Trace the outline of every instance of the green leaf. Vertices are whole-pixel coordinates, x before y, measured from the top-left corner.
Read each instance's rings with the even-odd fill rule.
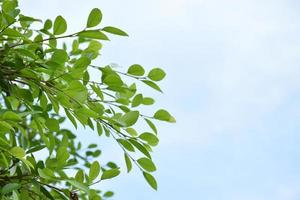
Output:
[[[133,99],[131,105],[133,106],[131,107],[136,107],[140,105],[142,103],[143,99],[143,95],[141,94],[137,94]]]
[[[100,23],[102,19],[102,15],[101,11],[97,8],[93,8],[95,9],[92,9],[88,17],[88,19],[86,27],[88,28],[96,26]]]
[[[84,191],[84,192],[88,193],[89,190],[87,186],[83,184],[76,181],[76,180],[73,179],[69,180],[71,179],[67,180],[67,182],[68,182],[73,186],[79,189],[80,190]]]
[[[117,139],[118,142],[127,150],[133,152],[135,151],[133,146],[126,140],[124,139]]]
[[[150,87],[160,92],[162,92],[162,91],[159,86],[155,83],[151,81],[145,80],[143,80],[141,81]]]
[[[17,183],[9,183],[5,185],[4,185],[1,190],[1,194],[6,194],[18,189],[21,187],[21,184]]]
[[[144,119],[149,126],[154,132],[156,135],[157,133],[157,129],[153,122],[150,120],[146,118],[144,118]]]
[[[152,161],[152,160],[149,159],[145,157],[138,159],[137,161],[140,166],[145,170],[151,172],[156,171],[156,167]]]
[[[141,152],[146,156],[149,158],[151,158],[151,156],[148,150],[141,144],[135,140],[133,139],[129,139],[130,143],[131,143]]]
[[[47,146],[43,145],[39,145],[35,146],[30,149],[26,151],[26,154],[28,154],[39,151],[45,148]]]
[[[103,132],[103,129],[100,123],[97,122],[97,131],[99,136],[101,136]]]
[[[24,35],[17,31],[18,30],[8,28],[6,29],[2,32],[2,35],[6,35],[12,37],[17,37],[24,38]]]
[[[103,81],[103,83],[107,84],[109,86],[122,86],[123,82],[119,76],[114,74],[109,74],[111,75],[106,76]]]
[[[122,36],[128,36],[128,34],[122,30],[118,28],[110,26],[106,26],[108,27],[104,27],[102,30],[109,33]]]
[[[100,88],[97,86],[91,85],[91,86],[93,90],[102,101],[104,97],[102,92]]]
[[[154,189],[157,190],[157,183],[154,177],[150,174],[146,172],[143,172],[143,175],[148,184]]]
[[[111,197],[115,194],[111,191],[108,191],[104,193],[104,197]]]
[[[52,21],[49,19],[47,19],[44,24],[44,25],[43,29],[48,30],[52,27]]]
[[[132,168],[132,163],[130,159],[126,153],[124,153],[124,157],[127,169],[128,174],[131,170]]]
[[[143,76],[145,72],[144,68],[140,65],[136,64],[132,65],[131,65],[128,70],[127,73],[135,76]]]
[[[96,179],[100,172],[100,165],[98,161],[94,161],[90,167],[89,176],[89,178],[91,182]]]
[[[47,168],[42,169],[38,168],[38,173],[41,178],[48,180],[55,180],[55,177],[53,171],[51,169]]]
[[[154,146],[156,146],[158,144],[159,140],[155,135],[151,133],[146,132],[144,133],[143,133],[138,137],[144,141],[146,141],[149,145]]]
[[[7,132],[11,130],[14,130],[12,126],[8,123],[4,121],[0,121],[0,131],[5,132]]]
[[[65,19],[61,16],[57,16],[54,22],[53,33],[55,35],[59,35],[65,33],[67,29],[67,24]]]
[[[153,117],[158,120],[165,121],[169,122],[174,123],[176,122],[175,118],[169,114],[169,112],[163,109],[158,110],[156,113],[155,113]]]
[[[130,134],[131,136],[136,137],[138,134],[136,130],[132,128],[126,128],[126,132]]]
[[[105,34],[100,31],[94,30],[88,30],[86,31],[81,32],[77,35],[79,36],[92,39],[106,40],[110,40],[109,39]]]
[[[104,171],[101,177],[101,180],[110,179],[115,177],[119,175],[120,174],[120,170],[116,168],[114,169],[112,169]]]
[[[57,51],[56,49],[52,55],[51,60],[55,62],[60,64],[64,64],[68,59],[68,55],[66,51],[65,50],[57,49]]]
[[[47,197],[51,200],[56,200],[54,198],[49,191],[45,189],[41,184],[40,187],[40,191]]]
[[[60,130],[59,122],[58,120],[53,118],[50,118],[46,120],[45,124],[50,131],[57,132]]]
[[[78,182],[83,182],[84,180],[84,172],[81,168],[80,170],[78,170],[75,176],[75,180]]]
[[[17,121],[21,121],[22,119],[19,115],[14,112],[10,111],[6,111],[2,116],[2,119],[5,120]]]
[[[60,168],[64,166],[64,165],[67,161],[70,155],[69,154],[66,147],[64,146],[62,146],[58,148],[56,157],[57,161],[57,166]]]
[[[77,129],[77,123],[75,119],[71,113],[66,109],[65,108],[65,112],[68,118],[72,123],[75,128]]]
[[[145,105],[150,105],[154,104],[155,100],[152,98],[148,97],[144,97],[142,101],[142,104]]]
[[[26,154],[24,149],[20,147],[17,146],[12,148],[8,151],[13,155],[13,156],[17,158],[21,158],[25,157]]]
[[[166,75],[164,71],[162,69],[158,68],[155,68],[151,70],[148,74],[148,78],[149,78],[154,81],[158,81],[162,80],[165,76]]]
[[[123,122],[126,127],[128,127],[134,125],[137,121],[139,117],[139,111],[131,111],[129,112],[128,112],[120,118],[120,121]]]

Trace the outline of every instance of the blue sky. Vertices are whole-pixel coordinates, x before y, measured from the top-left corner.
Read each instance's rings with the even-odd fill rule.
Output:
[[[119,1],[115,0],[105,1],[100,0],[78,1],[64,0],[39,1],[27,0],[19,3],[26,14],[44,19],[62,15],[68,20],[70,32],[79,30],[85,25],[88,12],[95,7],[100,8],[104,15],[103,24],[119,26],[130,34],[129,38],[112,37],[111,42],[105,43],[99,64],[116,63],[125,67],[137,62],[148,68],[159,66],[166,70],[167,78],[161,83],[165,94],[161,95],[147,90],[148,94],[153,94],[157,100],[156,108],[165,107],[177,117],[177,124],[160,124],[160,146],[154,151],[154,158],[159,169],[155,174],[159,183],[159,190],[155,193],[145,183],[139,172],[122,175],[113,182],[104,183],[98,187],[105,189],[109,188],[116,192],[114,199],[134,199],[155,200],[159,199],[252,200],[300,200],[300,136],[299,132],[300,104],[300,35],[300,2],[295,0],[159,0],[146,1],[136,0]],[[106,159],[110,158],[121,161],[120,149],[108,140],[100,139]],[[84,133],[81,129],[79,134],[91,135],[88,141],[94,139],[91,133]]]

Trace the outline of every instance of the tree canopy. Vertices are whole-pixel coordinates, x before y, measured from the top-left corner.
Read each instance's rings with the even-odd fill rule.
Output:
[[[161,81],[166,75],[162,69],[155,67],[147,72],[140,64],[133,64],[124,71],[119,71],[111,65],[99,66],[95,64],[102,47],[102,41],[109,40],[109,35],[129,36],[122,30],[112,26],[100,27],[102,19],[102,13],[98,8],[94,8],[89,14],[84,29],[75,33],[67,34],[67,23],[63,16],[58,16],[53,20],[48,19],[44,21],[30,16],[23,15],[18,7],[18,0],[1,0],[0,23],[0,139],[0,199],[88,199],[93,200],[106,199],[112,196],[113,192],[99,190],[95,185],[101,181],[114,178],[119,175],[120,169],[114,162],[100,163],[99,158],[101,151],[96,142],[85,146],[80,141],[76,132],[68,130],[63,121],[68,120],[76,129],[80,125],[95,132],[101,137],[109,137],[116,142],[124,153],[124,161],[129,173],[135,164],[146,181],[153,189],[157,189],[157,182],[151,173],[157,170],[151,156],[152,148],[157,145],[159,141],[154,120],[170,122],[175,122],[174,118],[167,110],[159,109],[150,116],[142,114],[142,106],[148,106],[154,104],[155,100],[140,92],[137,88],[143,84],[157,91],[162,92],[157,82]],[[136,127],[137,123],[141,123],[149,130],[145,132],[139,132]]]

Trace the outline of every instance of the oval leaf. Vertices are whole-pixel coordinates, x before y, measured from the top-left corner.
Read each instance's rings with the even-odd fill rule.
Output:
[[[93,8],[88,17],[87,25],[86,27],[88,28],[96,26],[100,23],[102,19],[102,15],[101,11],[97,8]]]
[[[67,29],[67,24],[65,19],[61,16],[57,16],[54,22],[53,33],[55,35],[59,35],[65,33]]]
[[[137,161],[140,166],[145,170],[151,172],[156,171],[156,167],[152,161],[152,160],[149,159],[145,157],[138,159]]]

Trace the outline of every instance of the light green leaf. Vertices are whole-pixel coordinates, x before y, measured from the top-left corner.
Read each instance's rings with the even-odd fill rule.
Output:
[[[149,159],[145,157],[138,159],[137,161],[140,166],[145,170],[151,172],[156,171],[156,167],[152,161],[152,160]]]
[[[100,31],[94,30],[88,30],[86,31],[81,32],[77,35],[79,36],[92,39],[106,40],[110,40],[109,39],[105,34]]]
[[[119,175],[120,174],[120,170],[116,168],[114,169],[112,169],[104,171],[101,177],[101,180],[110,179],[115,177]]]
[[[128,174],[131,170],[132,168],[132,163],[130,159],[126,153],[124,153],[124,157],[127,169]]]
[[[38,173],[40,177],[45,179],[48,180],[54,180],[55,178],[53,171],[51,169],[47,168],[42,169],[38,168]]]
[[[157,183],[154,177],[150,174],[146,172],[143,172],[143,175],[148,184],[154,189],[157,190]]]
[[[53,118],[50,118],[46,120],[45,124],[50,131],[57,132],[61,129],[60,128],[58,120]]]
[[[152,121],[146,118],[144,118],[148,125],[154,132],[156,135],[157,133],[157,129],[155,125],[154,125]]]
[[[135,140],[133,139],[129,139],[130,143],[132,144],[141,152],[146,156],[151,159],[151,156],[148,150],[141,144]]]
[[[89,174],[89,179],[91,182],[96,179],[100,172],[100,165],[98,161],[95,161],[91,164]]]
[[[102,30],[109,33],[122,36],[128,36],[128,34],[122,30],[118,28],[110,26],[106,26],[108,27],[104,27]]]
[[[16,113],[11,111],[7,111],[2,115],[2,119],[5,120],[17,121],[21,121],[23,119]]]
[[[148,78],[149,78],[154,81],[158,81],[162,80],[165,76],[166,75],[164,71],[162,69],[158,68],[155,68],[151,70],[148,74]]]
[[[155,100],[152,98],[148,97],[144,97],[142,101],[142,104],[146,105],[150,105],[154,104]]]
[[[59,64],[64,64],[68,59],[68,55],[66,51],[65,50],[57,49],[57,51],[56,49],[52,55],[51,60]]]
[[[145,80],[143,80],[141,81],[150,87],[160,92],[162,92],[162,91],[159,86],[155,83],[151,81]]]
[[[126,132],[130,134],[131,136],[136,137],[138,134],[136,130],[130,127],[131,128],[126,128]]]
[[[59,35],[65,33],[67,29],[67,24],[65,19],[61,16],[57,16],[54,22],[53,33],[55,35]]]
[[[0,34],[5,35],[12,37],[18,37],[22,38],[25,36],[16,30],[14,29],[6,28],[8,29],[6,29]]]
[[[73,186],[79,189],[80,190],[81,190],[87,193],[89,190],[89,188],[84,184],[80,183],[73,179],[69,180],[66,181],[68,182]]]
[[[127,150],[133,152],[135,151],[133,146],[126,140],[124,139],[117,139],[118,142]]]
[[[57,164],[59,168],[64,166],[64,165],[67,161],[70,155],[69,154],[66,147],[64,146],[62,146],[58,148],[56,157],[57,161]]]
[[[143,95],[141,94],[137,94],[133,99],[131,103],[132,107],[137,107],[138,106],[142,103],[143,99]]]
[[[145,72],[144,68],[140,65],[136,64],[132,65],[131,65],[128,70],[127,73],[135,76],[143,76]]]
[[[128,127],[134,125],[137,121],[139,117],[139,111],[131,111],[129,112],[128,112],[120,118],[120,121],[124,123],[126,127]]]
[[[169,114],[169,112],[163,109],[158,110],[156,113],[155,113],[153,117],[158,120],[165,121],[169,122],[174,123],[176,122],[175,118]]]
[[[156,146],[158,144],[159,140],[154,134],[146,132],[143,133],[138,137],[144,141],[146,141],[149,145],[154,146]]]
[[[102,19],[102,15],[101,11],[97,8],[93,8],[88,17],[88,19],[86,27],[88,28],[96,26],[100,23]]]
[[[25,157],[26,154],[24,149],[20,147],[16,146],[12,148],[8,151],[13,155],[13,156],[17,158],[21,158]]]
[[[0,131],[5,132],[7,132],[11,130],[14,130],[12,126],[8,123],[4,121],[0,121]]]

